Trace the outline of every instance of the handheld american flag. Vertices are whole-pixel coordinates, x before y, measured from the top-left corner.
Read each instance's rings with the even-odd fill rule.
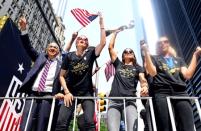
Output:
[[[110,77],[114,76],[115,72],[115,68],[112,63],[113,62],[109,61],[106,63],[105,71],[105,75],[107,82],[110,78]]]
[[[98,15],[96,14],[91,14],[86,10],[78,8],[74,8],[76,9],[72,9],[71,12],[76,19],[78,20],[81,25],[85,27],[95,19],[96,19]]]

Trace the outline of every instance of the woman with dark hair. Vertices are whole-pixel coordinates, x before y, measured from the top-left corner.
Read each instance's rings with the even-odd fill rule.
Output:
[[[111,97],[136,97],[136,89],[138,82],[139,81],[140,81],[141,87],[141,94],[142,96],[146,96],[148,92],[147,86],[147,82],[144,76],[144,72],[143,68],[138,65],[136,59],[134,52],[132,49],[128,48],[125,49],[122,54],[122,63],[119,59],[115,50],[114,49],[115,40],[119,30],[118,30],[112,34],[112,37],[110,41],[109,47],[109,51],[111,59],[116,71],[112,85],[112,87],[111,91],[109,95]],[[123,100],[112,100],[112,98],[109,102],[108,111],[108,130],[111,131],[119,131],[119,127],[121,119],[121,113],[125,111],[124,110]],[[128,131],[136,131],[137,129],[137,113],[136,100],[131,99],[133,100],[126,100],[126,107],[125,109],[127,113],[122,115],[126,116],[127,128]]]

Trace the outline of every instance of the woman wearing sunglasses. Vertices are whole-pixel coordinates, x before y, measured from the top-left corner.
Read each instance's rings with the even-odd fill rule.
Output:
[[[93,96],[93,91],[94,93],[92,82],[92,72],[93,64],[96,59],[100,54],[105,45],[106,39],[103,18],[99,12],[100,36],[100,43],[95,47],[89,47],[89,43],[87,37],[83,35],[82,36],[78,36],[76,40],[76,51],[70,52],[69,52],[63,60],[62,67],[61,65],[60,80],[61,84],[64,90],[64,104],[61,105],[59,112],[59,114],[56,126],[56,130],[62,131],[66,131],[67,130],[73,115],[72,115],[75,109],[75,103],[74,96],[84,96],[89,97]],[[95,131],[95,126],[93,118],[94,114],[95,105],[93,100],[89,100],[85,99],[84,100],[78,99],[78,104],[81,103],[84,113],[85,127],[83,128],[87,131]],[[68,79],[65,78],[67,77]]]
[[[166,97],[171,96],[189,96],[186,92],[186,85],[185,80],[190,79],[193,75],[195,71],[197,65],[197,61],[201,53],[201,48],[197,47],[196,51],[193,54],[193,56],[189,66],[187,67],[183,59],[176,56],[176,52],[172,51],[169,40],[166,36],[164,36],[159,38],[159,40],[157,43],[157,51],[158,55],[154,56],[151,56],[147,47],[145,44],[141,47],[145,54],[146,65],[145,68],[153,78],[151,92],[153,92],[153,100],[155,108],[156,113],[157,127],[159,131],[172,131],[168,109]],[[178,99],[172,99],[171,103],[173,107],[177,126],[177,130],[182,131],[194,131],[194,121],[192,108],[190,100]]]
[[[111,59],[116,71],[115,72],[114,79],[112,84],[112,88],[109,95],[111,97],[136,97],[136,89],[138,82],[139,81],[140,81],[141,87],[141,95],[145,97],[148,93],[147,84],[147,82],[144,76],[144,72],[143,68],[138,65],[136,59],[135,55],[132,49],[128,48],[125,49],[122,54],[122,61],[120,61],[114,48],[115,40],[117,35],[120,30],[118,30],[112,34],[109,46],[109,52]],[[130,131],[137,131],[137,113],[136,100],[132,99],[128,100],[127,98],[125,107],[126,106],[125,111],[126,109],[126,114],[122,114],[124,111],[124,104],[123,99],[118,100],[114,99],[109,100],[108,113],[108,127],[109,131],[119,131],[120,124],[121,118],[122,115],[126,116],[127,130]]]

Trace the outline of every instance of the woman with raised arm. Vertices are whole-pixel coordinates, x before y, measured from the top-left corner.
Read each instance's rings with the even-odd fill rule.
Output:
[[[64,104],[61,105],[58,118],[56,125],[56,130],[59,131],[67,131],[72,117],[72,115],[75,109],[75,103],[74,96],[91,97],[93,96],[94,88],[93,90],[92,77],[92,72],[93,64],[96,59],[100,54],[105,45],[106,41],[106,39],[103,18],[102,16],[99,12],[100,36],[100,43],[95,47],[89,47],[88,39],[86,36],[82,35],[77,37],[76,42],[76,51],[70,52],[69,52],[63,60],[62,67],[61,65],[60,80],[61,84],[64,90]],[[78,104],[81,103],[84,112],[85,126],[86,127],[84,127],[86,131],[95,131],[95,127],[94,120],[93,121],[95,107],[94,100],[86,99],[82,100],[78,100]],[[68,79],[65,79],[67,75]]]
[[[109,95],[111,97],[136,97],[136,89],[138,82],[139,81],[141,85],[141,95],[145,97],[148,93],[147,84],[147,82],[144,76],[144,71],[142,67],[137,64],[137,61],[133,50],[129,48],[127,48],[123,51],[122,56],[122,61],[120,61],[114,48],[116,36],[120,30],[117,30],[112,34],[109,46],[109,55],[110,53],[111,60],[116,70],[113,82],[111,91]],[[124,111],[123,99],[121,100],[112,100],[112,98],[109,102],[108,113],[108,127],[109,131],[119,131],[120,123],[121,119],[121,115]],[[137,113],[136,100],[127,100],[126,98],[126,109],[125,107],[126,113],[127,114],[123,114],[124,116],[126,115],[127,129],[129,131],[137,131]]]
[[[156,116],[157,123],[157,127],[159,131],[172,131],[170,120],[167,103],[166,97],[171,96],[189,96],[186,92],[186,85],[185,80],[190,79],[193,75],[195,71],[197,64],[198,57],[201,53],[201,48],[197,47],[196,51],[193,53],[193,57],[188,68],[182,58],[176,57],[175,52],[171,50],[169,39],[165,36],[159,38],[159,40],[157,43],[157,51],[158,55],[154,56],[151,56],[148,49],[146,44],[143,44],[141,47],[144,52],[146,64],[145,68],[153,78],[152,84],[153,100],[155,107],[157,115]],[[194,131],[194,121],[192,107],[190,100],[178,99],[171,101],[173,107],[177,125],[179,131]]]

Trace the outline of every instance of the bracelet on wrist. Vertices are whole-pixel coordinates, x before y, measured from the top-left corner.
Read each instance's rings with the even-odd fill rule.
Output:
[[[64,94],[66,95],[70,93],[71,92],[67,92],[67,93]]]
[[[65,88],[64,91],[65,95],[71,93],[68,91],[69,90]]]
[[[99,28],[102,29],[106,29],[103,27]]]

